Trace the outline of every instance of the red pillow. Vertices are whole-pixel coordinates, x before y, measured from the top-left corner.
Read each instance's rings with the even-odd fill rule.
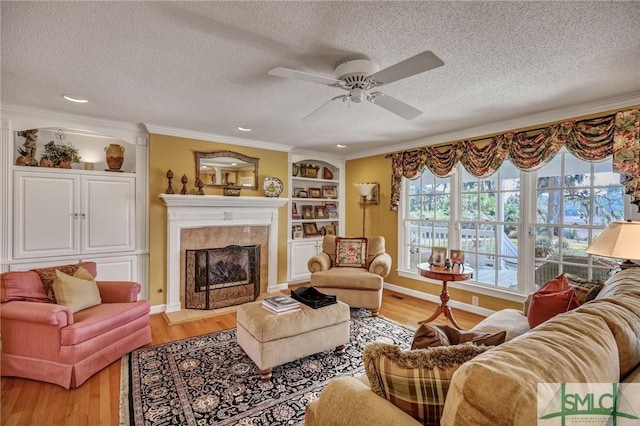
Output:
[[[533,328],[558,314],[574,309],[581,304],[576,296],[574,289],[569,286],[567,279],[564,275],[560,275],[547,283],[541,288],[533,294],[530,302],[527,316],[530,328]]]

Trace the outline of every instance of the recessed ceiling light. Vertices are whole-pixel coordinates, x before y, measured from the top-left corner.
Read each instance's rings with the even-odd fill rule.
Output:
[[[240,131],[247,132],[251,132],[252,130],[251,128],[240,126],[239,126],[236,128]]]
[[[339,144],[335,145],[339,148],[344,148],[348,147],[345,145]]]
[[[65,94],[61,96],[68,101],[78,103],[86,103],[90,102],[88,100],[75,95],[69,95]]]

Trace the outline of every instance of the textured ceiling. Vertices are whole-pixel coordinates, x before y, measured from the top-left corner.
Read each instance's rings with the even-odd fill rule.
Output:
[[[143,123],[292,146],[298,149],[342,153],[351,157],[444,135],[550,111],[624,97],[640,103],[640,2],[140,2],[1,2],[1,103],[136,123]],[[425,112],[409,122],[369,103],[348,106],[338,102],[330,103],[314,120],[301,120],[328,99],[345,92],[328,86],[288,80],[267,75],[272,68],[284,67],[332,77],[336,66],[348,59],[371,58],[383,68],[428,49],[443,59],[445,66],[385,86],[380,90]],[[71,104],[60,97],[67,92],[91,99],[87,105]],[[236,126],[252,127],[253,133],[240,133]],[[349,146],[339,152],[335,144]]]

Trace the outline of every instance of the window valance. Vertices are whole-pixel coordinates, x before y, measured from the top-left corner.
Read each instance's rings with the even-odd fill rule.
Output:
[[[612,156],[613,169],[621,175],[621,182],[625,185],[626,193],[632,196],[632,202],[640,208],[640,109],[632,109],[600,117],[586,120],[572,120],[554,124],[533,131],[509,132],[492,137],[482,141],[466,140],[443,146],[418,148],[414,150],[389,154],[385,157],[392,159],[391,211],[397,211],[400,198],[402,176],[414,180],[426,167],[439,177],[446,177],[452,174],[459,162],[471,174],[479,178],[490,176],[501,166],[507,156],[513,164],[521,170],[532,171],[541,167],[551,160],[564,145],[575,156],[588,161],[601,161]]]

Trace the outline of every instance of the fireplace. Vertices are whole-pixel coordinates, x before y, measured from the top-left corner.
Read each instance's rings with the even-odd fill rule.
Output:
[[[198,196],[194,195],[160,194],[160,198],[167,208],[167,248],[166,303],[164,310],[168,313],[184,309],[185,273],[184,267],[186,250],[205,249],[215,247],[225,247],[229,245],[261,245],[260,252],[260,280],[261,292],[273,292],[280,289],[278,282],[278,210],[289,200],[285,198],[251,196],[229,197],[213,195]]]
[[[260,295],[260,245],[243,246],[237,245],[231,245],[226,247],[205,249],[186,250],[185,257],[185,309],[203,309],[207,310],[230,306],[253,301]]]

